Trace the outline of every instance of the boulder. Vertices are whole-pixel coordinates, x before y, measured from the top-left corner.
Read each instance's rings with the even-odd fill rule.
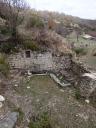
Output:
[[[8,113],[7,116],[6,116],[1,120],[0,121],[0,128],[14,128],[15,124],[16,124],[19,113],[15,112],[11,112],[13,113]]]
[[[5,99],[1,94],[0,96],[0,102],[6,101],[5,100]]]

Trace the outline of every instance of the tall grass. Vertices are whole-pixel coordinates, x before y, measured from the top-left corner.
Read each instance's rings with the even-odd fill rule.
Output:
[[[0,54],[0,71],[3,75],[8,76],[10,67],[9,66],[8,62],[7,64],[6,56],[4,54]]]
[[[37,42],[31,41],[24,41],[23,44],[24,49],[29,49],[33,51],[37,51],[40,50],[38,45]]]

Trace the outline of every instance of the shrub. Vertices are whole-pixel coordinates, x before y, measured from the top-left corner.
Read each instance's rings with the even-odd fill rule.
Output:
[[[79,91],[76,91],[75,96],[78,101],[81,97],[81,96]]]
[[[52,128],[51,123],[50,125],[50,120],[48,114],[49,113],[44,112],[43,114],[37,117],[33,117],[33,119],[29,124],[29,128]]]
[[[0,47],[0,52],[8,54],[11,52],[17,52],[18,50],[13,42],[4,42],[6,43],[2,43],[2,45]]]
[[[17,124],[21,124],[21,123],[23,120],[24,114],[21,108],[18,108],[14,109],[14,111],[19,113],[19,117],[17,123]]]
[[[86,55],[87,54],[87,50],[86,50],[83,48],[74,48],[75,53],[78,55]]]
[[[24,47],[24,49],[29,49],[33,51],[38,51],[39,49],[39,47],[37,43],[32,41],[27,41],[23,43]]]
[[[11,35],[11,33],[10,29],[6,26],[0,26],[0,28],[1,34],[6,35]]]
[[[7,76],[9,72],[9,68],[10,70],[9,65],[8,62],[7,64],[6,57],[4,55],[0,54],[0,71],[3,75]]]
[[[40,28],[44,27],[44,24],[42,20],[37,16],[32,16],[34,17],[30,17],[28,21],[27,20],[27,24],[26,27],[29,28],[35,27]]]

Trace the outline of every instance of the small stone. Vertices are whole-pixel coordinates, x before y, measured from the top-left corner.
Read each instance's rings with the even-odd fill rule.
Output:
[[[5,100],[5,99],[1,94],[0,96],[0,102],[6,101]]]
[[[33,74],[28,70],[27,74],[30,76]]]
[[[0,102],[0,108],[4,107],[3,106],[2,102]]]
[[[27,122],[30,123],[30,121],[27,117]]]
[[[87,98],[85,101],[88,105],[90,102]]]
[[[30,86],[27,86],[27,89],[30,89]]]
[[[39,102],[41,100],[38,99],[35,101]]]
[[[64,90],[62,89],[59,90],[62,92],[64,92]]]
[[[18,84],[16,84],[13,86],[18,87]]]

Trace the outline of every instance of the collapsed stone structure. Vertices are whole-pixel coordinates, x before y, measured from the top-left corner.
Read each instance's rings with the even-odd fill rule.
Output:
[[[91,72],[87,73],[85,73],[81,76],[80,77],[78,82],[79,84],[79,86],[77,85],[80,91],[81,96],[88,98],[92,98],[93,100],[92,96],[93,96],[95,100],[96,96],[96,93],[95,95],[96,91],[96,74],[95,74]]]
[[[62,75],[64,78],[65,79],[75,86],[78,90],[79,89],[81,96],[88,98],[90,97],[96,88],[96,79],[91,78],[90,75],[84,76],[85,73],[87,73],[91,74],[90,71],[89,71],[81,65],[77,63],[72,61],[72,55],[67,53],[66,54],[62,53],[56,53],[48,52],[43,52],[37,51],[39,52],[33,52],[30,50],[22,50],[22,51],[13,55],[13,54],[8,57],[8,61],[12,69],[30,70],[30,71],[38,73],[39,72],[52,72],[56,74]]]

